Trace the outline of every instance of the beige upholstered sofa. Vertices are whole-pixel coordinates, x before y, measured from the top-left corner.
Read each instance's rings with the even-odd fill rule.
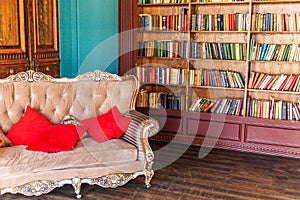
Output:
[[[25,107],[29,105],[45,116],[53,123],[58,123],[67,115],[71,115],[79,120],[100,115],[110,110],[116,104],[121,113],[133,119],[124,135],[119,139],[114,139],[99,143],[91,137],[86,137],[79,141],[73,150],[55,153],[46,153],[26,150],[26,146],[20,145],[0,148],[0,194],[11,193],[20,193],[28,196],[45,194],[65,184],[72,184],[75,190],[76,197],[80,198],[80,187],[82,183],[113,188],[123,185],[140,175],[144,175],[146,187],[150,187],[150,182],[154,172],[152,168],[154,156],[147,139],[158,132],[158,122],[134,110],[135,100],[138,87],[138,82],[134,76],[125,76],[121,77],[109,73],[97,71],[84,74],[72,79],[63,78],[55,79],[39,72],[27,71],[0,80],[0,125],[6,134],[13,124],[17,122],[24,112]]]

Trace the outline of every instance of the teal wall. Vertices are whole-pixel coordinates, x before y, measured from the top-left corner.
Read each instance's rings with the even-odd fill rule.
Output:
[[[61,67],[61,77],[74,77],[79,74],[89,71],[99,70],[106,71],[113,73],[118,73],[118,11],[118,0],[59,0],[60,37]]]

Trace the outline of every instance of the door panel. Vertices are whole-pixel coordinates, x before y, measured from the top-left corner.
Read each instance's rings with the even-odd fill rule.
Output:
[[[42,71],[47,73],[55,77],[59,77],[59,66],[60,64],[58,38],[58,19],[57,4],[57,0],[34,0],[33,9],[33,22],[34,26],[32,42],[34,57],[34,69],[37,71]],[[46,65],[49,70],[45,70],[47,71],[42,70]]]
[[[26,51],[25,34],[25,29],[24,22],[25,24],[24,4],[24,0],[1,0],[0,7],[0,64],[7,64],[9,63],[14,66],[23,66],[25,69],[27,55]],[[0,77],[2,76],[0,73]]]

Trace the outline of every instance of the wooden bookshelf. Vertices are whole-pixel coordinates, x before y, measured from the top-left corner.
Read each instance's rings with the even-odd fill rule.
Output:
[[[134,19],[138,29],[136,37],[136,43],[139,53],[135,58],[136,67],[133,71],[141,81],[141,87],[140,98],[148,95],[148,99],[138,100],[137,109],[156,118],[161,122],[161,132],[153,139],[169,141],[176,140],[177,142],[210,145],[220,148],[300,158],[300,91],[290,85],[300,83],[300,54],[300,1],[256,1],[252,0],[240,1],[212,1],[201,2],[197,0],[177,1],[147,1],[139,0],[136,5],[136,15]],[[168,94],[181,96],[180,101],[181,105],[173,110],[165,106]],[[267,88],[272,80],[271,76],[278,76],[285,75],[291,78],[281,82],[281,87]],[[223,102],[222,107],[218,112],[213,112],[208,106],[211,101]],[[265,82],[257,83],[251,76],[256,73],[265,74]],[[172,69],[177,78],[177,82],[172,82]],[[150,92],[152,101],[156,98],[155,103],[149,103]],[[240,106],[239,112],[233,105]],[[150,72],[154,73],[150,81]],[[198,101],[201,105],[194,105]]]

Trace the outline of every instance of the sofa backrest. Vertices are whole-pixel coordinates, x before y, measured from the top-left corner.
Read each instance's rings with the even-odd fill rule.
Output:
[[[73,79],[65,78],[60,78],[56,79],[39,72],[27,71],[0,80],[0,125],[6,133],[14,123],[18,121],[23,114],[27,105],[29,105],[44,115],[53,123],[59,123],[65,115],[70,114],[80,120],[92,117],[95,117],[108,111],[115,105],[117,105],[122,114],[134,107],[138,86],[138,82],[134,76],[125,76],[121,77],[110,73],[98,71],[86,73]]]

